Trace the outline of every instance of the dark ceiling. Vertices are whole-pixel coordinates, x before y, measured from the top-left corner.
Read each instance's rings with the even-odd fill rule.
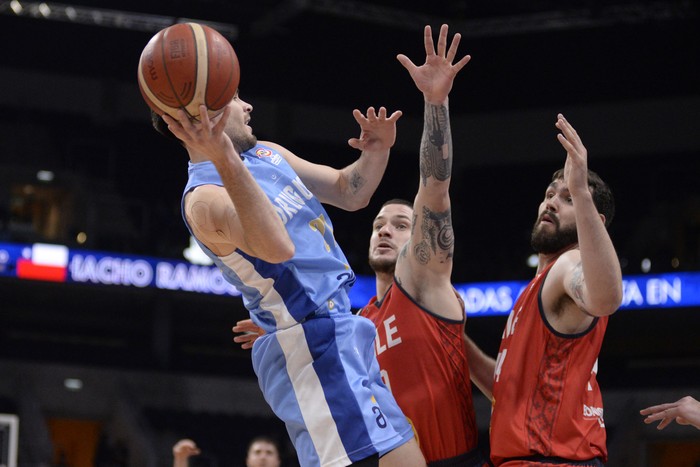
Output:
[[[465,36],[461,51],[473,55],[473,61],[455,88],[453,97],[463,103],[457,112],[482,112],[536,106],[561,106],[602,101],[696,94],[698,70],[697,1],[642,2],[625,0],[613,3],[596,1],[472,2],[298,0],[239,2],[204,0],[163,2],[103,1],[79,1],[72,4],[131,14],[163,15],[161,21],[189,18],[219,23],[235,31],[230,37],[242,63],[242,90],[246,95],[343,107],[364,107],[382,102],[393,108],[420,109],[411,81],[394,57],[401,52],[418,61],[423,56],[421,29],[425,23],[435,27],[444,22]],[[5,15],[0,17],[5,44],[13,44],[3,53],[3,65],[133,82],[139,52],[155,31],[134,31],[102,19],[102,25],[32,18],[27,9],[22,17],[13,17],[5,5]]]

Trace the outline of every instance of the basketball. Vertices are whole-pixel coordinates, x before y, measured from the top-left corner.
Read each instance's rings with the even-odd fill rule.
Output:
[[[143,50],[138,65],[138,83],[142,96],[150,108],[160,115],[166,113],[174,118],[178,109],[184,109],[191,119],[199,120],[199,105],[206,104],[210,117],[218,115],[235,95],[240,81],[240,69],[238,59],[233,48],[226,38],[212,28],[198,23],[181,23],[165,28],[152,37]]]

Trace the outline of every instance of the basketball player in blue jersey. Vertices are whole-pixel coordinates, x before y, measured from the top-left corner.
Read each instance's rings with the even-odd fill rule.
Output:
[[[399,110],[388,116],[385,108],[352,112],[361,129],[359,138],[349,139],[350,146],[362,151],[358,161],[340,170],[308,162],[275,142],[258,142],[249,125],[253,108],[237,94],[221,115],[211,119],[203,107],[201,123],[188,120],[183,110],[175,117],[154,117],[156,129],[179,138],[189,155],[189,179],[182,198],[182,212],[186,225],[201,246],[223,272],[225,278],[239,289],[253,321],[266,332],[253,345],[253,366],[266,401],[285,424],[302,466],[380,465],[409,467],[426,465],[411,428],[388,389],[382,383],[373,348],[375,329],[370,321],[352,314],[347,293],[356,278],[333,235],[333,226],[321,202],[352,211],[367,205],[385,170],[395,138]]]
[[[472,59],[469,55],[456,59],[461,36],[458,32],[448,44],[448,25],[442,24],[435,47],[431,26],[424,27],[425,62],[418,66],[402,53],[396,57],[408,71],[424,100],[424,123],[419,156],[420,181],[414,202],[394,199],[384,203],[373,222],[368,260],[376,275],[376,296],[358,313],[372,320],[377,329],[376,352],[383,379],[413,426],[428,466],[485,466],[486,461],[477,450],[478,439],[472,397],[468,362],[462,336],[465,323],[464,306],[450,282],[454,244],[449,192],[453,154],[448,97],[457,74]],[[241,320],[232,330],[238,334],[233,340],[246,349],[264,332],[248,320]]]

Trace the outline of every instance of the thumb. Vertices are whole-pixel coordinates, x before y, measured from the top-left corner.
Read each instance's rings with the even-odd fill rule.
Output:
[[[400,63],[410,72],[412,70],[416,68],[416,66],[406,55],[402,54],[398,54],[396,58],[397,58]]]
[[[362,148],[362,143],[360,139],[356,138],[352,138],[348,140],[348,145],[355,149],[361,150]]]

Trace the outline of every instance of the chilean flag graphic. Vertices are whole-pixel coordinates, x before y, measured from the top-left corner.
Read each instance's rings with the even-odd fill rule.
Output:
[[[26,248],[23,254],[23,258],[17,259],[17,277],[25,279],[29,279],[58,282],[66,282],[69,253],[68,247],[62,245],[58,245],[35,243],[31,248]]]

